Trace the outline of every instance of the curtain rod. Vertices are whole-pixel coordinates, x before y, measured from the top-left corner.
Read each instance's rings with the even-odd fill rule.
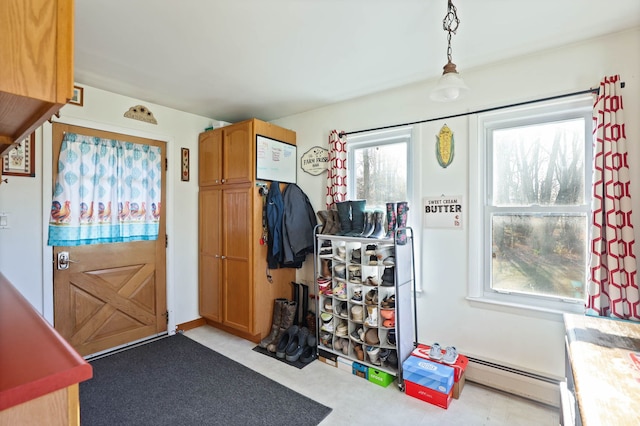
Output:
[[[454,118],[475,114],[485,113],[502,109],[526,105],[541,102],[559,99],[582,94],[593,93],[597,93],[600,88],[590,88],[588,89],[554,96],[504,105],[451,115],[428,119],[380,127],[354,131],[348,132],[340,132],[338,136],[341,137],[352,134],[362,133],[371,131],[382,130],[393,128],[425,123],[429,122]],[[625,88],[625,83],[621,81],[621,87]]]

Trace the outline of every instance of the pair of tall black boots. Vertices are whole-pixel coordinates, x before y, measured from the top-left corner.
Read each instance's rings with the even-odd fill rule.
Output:
[[[339,235],[348,236],[370,238],[384,238],[386,233],[384,226],[384,212],[377,210],[373,212],[365,211],[366,200],[347,200],[349,201],[337,202],[336,205],[341,227],[341,231]]]

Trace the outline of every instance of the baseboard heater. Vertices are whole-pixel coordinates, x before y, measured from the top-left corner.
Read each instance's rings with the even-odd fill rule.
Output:
[[[521,370],[487,361],[472,357],[469,357],[469,363],[465,374],[466,380],[529,399],[545,404],[556,407],[560,407],[560,392],[559,388],[560,380]]]

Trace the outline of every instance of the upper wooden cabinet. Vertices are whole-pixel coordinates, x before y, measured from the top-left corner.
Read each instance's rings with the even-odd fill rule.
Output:
[[[255,144],[251,143],[253,132],[253,120],[249,120],[213,130],[201,134],[199,138],[199,185],[204,186],[248,182],[252,180],[253,163]]]
[[[25,138],[60,109],[73,96],[73,50],[74,0],[1,0],[0,8],[0,155],[6,153],[13,143]]]

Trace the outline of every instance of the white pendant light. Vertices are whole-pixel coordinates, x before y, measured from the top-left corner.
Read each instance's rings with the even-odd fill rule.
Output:
[[[448,0],[448,6],[447,13],[443,21],[443,28],[447,33],[448,44],[447,53],[448,62],[443,68],[444,71],[437,84],[430,94],[430,98],[435,101],[445,102],[457,100],[463,96],[469,89],[456,69],[456,65],[452,62],[451,35],[455,34],[460,22],[457,16],[457,10],[452,3],[452,0]]]

